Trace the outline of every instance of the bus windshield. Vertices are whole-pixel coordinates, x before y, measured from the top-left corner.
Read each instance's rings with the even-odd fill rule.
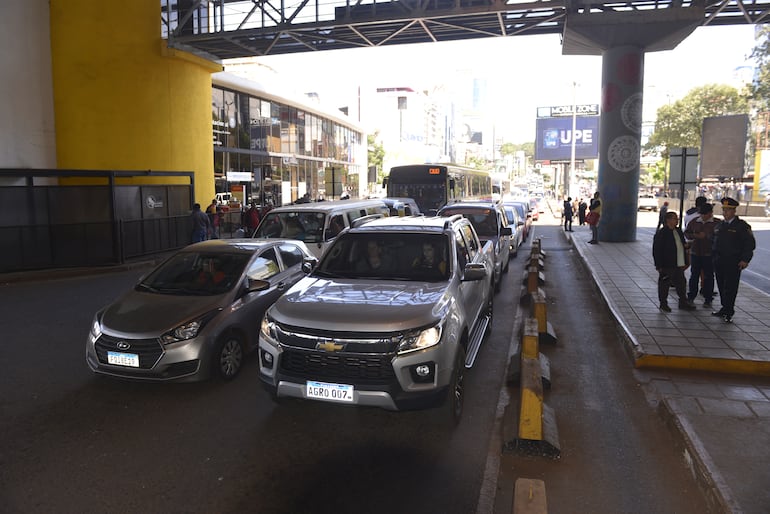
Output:
[[[440,165],[424,164],[416,165],[398,166],[391,168],[387,186],[387,193],[389,197],[406,197],[413,198],[423,213],[433,214],[444,205],[462,200],[492,200],[492,184],[491,177],[488,172],[451,165]]]

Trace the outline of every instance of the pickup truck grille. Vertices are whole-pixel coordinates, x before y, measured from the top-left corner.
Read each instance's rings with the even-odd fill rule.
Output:
[[[345,380],[355,383],[380,383],[392,380],[395,376],[391,363],[392,355],[356,355],[296,349],[289,349],[282,354],[280,362],[281,371],[290,375],[300,375],[307,378],[332,381]]]
[[[401,340],[401,334],[389,334],[385,335],[379,334],[337,333],[330,332],[316,333],[310,333],[305,331],[293,330],[288,327],[276,327],[276,338],[283,347],[301,349],[316,350],[325,343],[331,343],[343,345],[342,354],[364,354],[371,355],[394,354]]]

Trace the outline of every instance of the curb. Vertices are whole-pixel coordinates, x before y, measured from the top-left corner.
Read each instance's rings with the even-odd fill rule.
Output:
[[[0,274],[0,285],[28,282],[52,280],[76,277],[125,271],[155,266],[167,258],[166,254],[153,259],[145,259],[121,264],[96,267],[57,268]]]
[[[658,411],[665,423],[676,438],[684,453],[684,459],[704,497],[711,512],[722,513],[738,513],[742,511],[731,490],[724,479],[715,466],[707,450],[686,418],[679,415],[670,398],[662,398],[659,404]]]

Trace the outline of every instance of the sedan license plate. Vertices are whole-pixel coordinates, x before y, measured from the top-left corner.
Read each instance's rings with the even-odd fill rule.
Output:
[[[340,402],[354,402],[354,388],[352,385],[307,381],[306,384],[306,394],[307,398],[319,399]]]
[[[107,357],[109,364],[133,367],[139,367],[139,356],[136,354],[125,353],[108,351]]]

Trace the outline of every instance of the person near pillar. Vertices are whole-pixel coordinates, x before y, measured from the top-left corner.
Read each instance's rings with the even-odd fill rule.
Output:
[[[741,271],[747,267],[752,258],[756,246],[756,242],[750,225],[736,216],[736,212],[739,202],[732,198],[726,197],[721,200],[721,205],[724,219],[715,227],[712,254],[713,252],[714,267],[721,305],[721,309],[712,313],[712,315],[721,317],[724,322],[731,323],[734,315],[734,306],[740,280]]]
[[[582,226],[585,224],[586,211],[588,207],[588,206],[585,201],[581,198],[578,203],[578,215],[579,225]]]
[[[675,287],[679,301],[679,309],[692,310],[696,307],[688,300],[685,287],[686,283],[684,272],[689,265],[689,249],[682,231],[677,225],[678,221],[678,214],[672,211],[666,213],[664,226],[655,233],[653,240],[653,258],[655,267],[659,274],[658,283],[659,309],[665,312],[672,312],[667,300],[671,286]]]
[[[713,216],[713,205],[708,203],[701,203],[699,210],[700,215],[688,222],[684,232],[686,238],[691,241],[690,256],[691,272],[689,281],[688,300],[694,302],[699,290],[699,286],[702,282],[701,291],[704,297],[704,308],[711,308],[714,292],[714,271],[712,254],[713,238],[716,225],[721,221]]]
[[[572,232],[573,210],[572,201],[571,197],[567,197],[563,204],[564,230]]]
[[[600,198],[600,194],[597,190],[594,195],[589,206],[589,211],[586,220],[590,227],[592,235],[592,239],[587,243],[592,244],[598,244],[598,226],[601,216],[602,205]]]

